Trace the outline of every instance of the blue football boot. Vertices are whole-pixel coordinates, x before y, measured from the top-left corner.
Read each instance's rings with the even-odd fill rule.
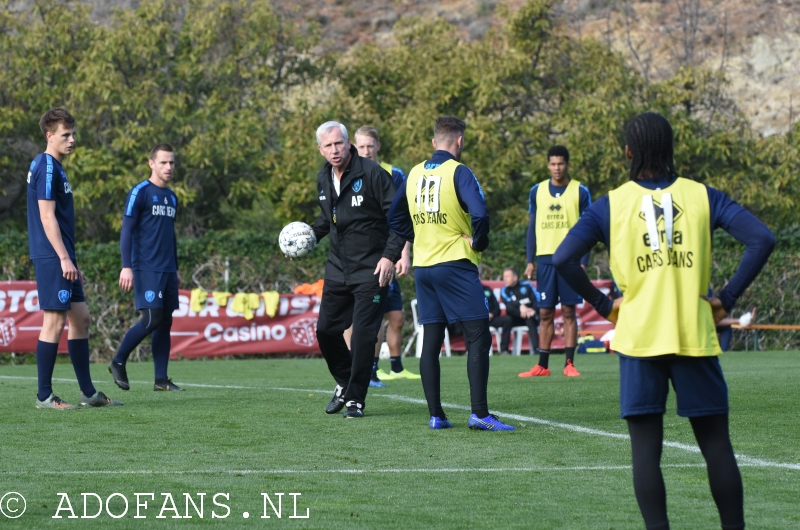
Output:
[[[512,426],[504,424],[495,416],[491,414],[484,418],[478,418],[476,414],[471,414],[468,425],[470,429],[477,430],[500,431],[513,431],[517,429]]]

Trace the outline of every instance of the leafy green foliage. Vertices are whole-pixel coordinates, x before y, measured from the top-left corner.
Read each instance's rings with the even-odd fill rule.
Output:
[[[274,9],[268,0],[146,0],[136,9],[118,9],[109,26],[92,24],[88,5],[58,0],[39,0],[31,13],[13,11],[8,0],[0,4],[0,130],[8,147],[0,156],[0,222],[22,229],[24,221],[22,174],[43,143],[36,119],[48,106],[65,105],[77,116],[81,141],[66,163],[78,203],[80,239],[114,240],[120,225],[120,207],[128,188],[147,176],[146,153],[153,144],[167,140],[177,148],[179,165],[174,186],[184,206],[179,221],[182,233],[195,236],[209,229],[262,227],[272,231],[288,220],[311,219],[315,215],[314,178],[322,162],[313,139],[316,126],[329,119],[341,120],[352,130],[366,123],[380,128],[383,158],[407,170],[430,155],[433,119],[442,113],[462,117],[469,124],[463,161],[473,169],[485,189],[494,229],[508,230],[526,223],[526,194],[533,184],[548,177],[544,153],[555,142],[570,147],[572,174],[598,196],[628,179],[623,153],[625,125],[646,109],[661,112],[671,120],[676,133],[676,164],[680,174],[724,189],[775,227],[791,220],[800,192],[796,183],[800,162],[797,133],[756,138],[725,92],[724,74],[686,67],[664,82],[649,84],[601,41],[569,37],[550,0],[529,0],[514,12],[502,6],[497,11],[505,23],[479,41],[461,42],[453,26],[439,19],[401,19],[395,27],[395,46],[364,45],[342,56],[311,54],[318,41],[316,24]]]

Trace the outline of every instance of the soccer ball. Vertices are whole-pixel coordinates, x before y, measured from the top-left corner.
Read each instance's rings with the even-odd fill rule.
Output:
[[[292,222],[284,227],[280,233],[278,242],[281,250],[288,258],[299,258],[304,257],[315,249],[317,242],[316,237],[312,229],[308,224],[301,222]]]

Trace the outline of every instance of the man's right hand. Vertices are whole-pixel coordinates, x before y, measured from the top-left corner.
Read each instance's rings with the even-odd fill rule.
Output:
[[[120,273],[119,284],[123,291],[130,291],[133,285],[133,273],[131,268],[123,268]]]
[[[77,268],[72,261],[70,257],[65,257],[60,260],[62,270],[62,274],[64,278],[70,281],[76,281],[79,276],[79,272]]]
[[[531,280],[535,269],[534,263],[527,263],[524,273],[524,274],[528,280]]]

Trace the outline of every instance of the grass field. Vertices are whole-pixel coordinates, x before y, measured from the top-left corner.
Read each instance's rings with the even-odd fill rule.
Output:
[[[465,357],[442,359],[443,399],[455,429],[431,432],[420,381],[389,381],[386,389],[371,389],[364,419],[348,420],[323,413],[334,385],[322,359],[296,359],[172,362],[171,376],[188,390],[182,394],[152,392],[152,363],[129,364],[132,391],[121,392],[101,365],[91,367],[98,388],[125,402],[125,407],[71,411],[35,410],[36,366],[0,366],[0,498],[8,492],[20,492],[27,501],[25,514],[15,520],[0,516],[1,528],[285,528],[498,528],[633,529],[644,528],[632,490],[629,448],[625,423],[619,419],[617,359],[611,355],[577,356],[581,378],[566,378],[557,371],[549,378],[522,380],[515,375],[533,364],[529,356],[492,358],[489,392],[490,409],[519,429],[515,432],[474,432],[466,428],[469,401]],[[748,528],[800,528],[800,352],[738,353],[721,357],[731,393],[731,430],[745,485],[745,506]],[[720,528],[704,471],[687,419],[676,417],[673,394],[665,420],[664,470],[673,529]],[[67,493],[76,516],[83,516],[83,494],[92,492],[107,500],[110,512],[120,516],[129,502],[127,515],[115,521],[104,511],[95,519],[68,519],[59,493]],[[54,389],[61,397],[76,403],[78,390],[70,364],[57,364]],[[197,506],[204,491],[203,519],[190,507],[191,520],[174,518],[176,511],[161,509],[171,493],[179,515],[186,516],[185,493],[190,493]],[[280,520],[264,500],[262,492],[278,507],[278,493],[284,493]],[[155,493],[138,514],[135,493]],[[87,513],[94,516],[101,505],[89,495]],[[22,506],[7,496],[0,504],[6,511]],[[297,493],[297,515],[309,515],[308,519],[288,518],[294,514],[291,493]],[[416,372],[416,359],[407,359],[406,366]],[[554,356],[553,366],[561,365],[564,357]]]

